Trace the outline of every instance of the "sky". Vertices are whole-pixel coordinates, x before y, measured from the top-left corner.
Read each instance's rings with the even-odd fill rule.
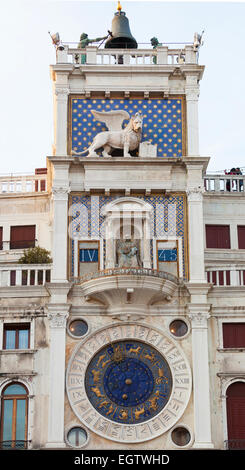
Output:
[[[54,33],[58,32],[63,42],[78,43],[81,32],[86,32],[92,38],[105,35],[111,27],[111,22],[117,7],[117,1],[71,0],[10,0],[1,2],[0,14],[1,71],[0,78],[1,101],[0,112],[0,175],[12,173],[33,173],[35,168],[46,166],[46,157],[52,155],[53,133],[53,106],[52,83],[50,75],[50,64],[55,64],[55,50],[48,32]],[[151,37],[156,36],[161,43],[187,43],[193,41],[194,33],[205,31],[203,37],[204,43],[200,50],[199,65],[205,65],[204,76],[200,83],[199,112],[199,127],[200,155],[211,157],[207,171],[216,172],[236,166],[245,167],[245,120],[244,116],[245,104],[244,82],[245,70],[245,37],[244,32],[245,2],[181,1],[120,1],[129,21],[131,31],[138,43],[149,43]]]

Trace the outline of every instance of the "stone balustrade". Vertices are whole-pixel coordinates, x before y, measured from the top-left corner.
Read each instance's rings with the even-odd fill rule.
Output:
[[[0,287],[21,286],[36,286],[45,285],[46,282],[50,282],[51,274],[51,264],[30,264],[26,265],[18,264],[10,264],[0,264]]]
[[[245,286],[245,265],[224,264],[222,265],[209,266],[205,268],[206,274],[207,282],[213,283],[216,287],[233,286],[237,287],[241,286]]]
[[[43,192],[47,191],[47,175],[45,174],[35,175],[12,175],[0,176],[0,194],[19,193],[36,193]]]
[[[168,280],[177,284],[179,284],[179,279],[175,276],[171,274],[164,271],[159,271],[155,269],[145,268],[136,268],[131,267],[127,268],[115,268],[109,269],[88,273],[83,276],[79,278],[74,278],[73,281],[81,283],[86,281],[103,277],[123,275],[144,276],[151,276],[163,279]]]
[[[56,55],[56,63],[58,64],[71,63],[77,65],[128,65],[132,66],[145,65],[170,65],[193,64],[197,64],[197,53],[195,50],[193,45],[183,45],[183,48],[170,48],[167,46],[160,46],[155,49],[101,49],[95,46],[88,46],[86,49],[70,48],[66,45],[57,48]]]
[[[210,174],[204,176],[204,183],[205,191],[209,193],[217,193],[215,192],[224,193],[229,193],[233,192],[238,193],[245,193],[245,175],[220,175]]]

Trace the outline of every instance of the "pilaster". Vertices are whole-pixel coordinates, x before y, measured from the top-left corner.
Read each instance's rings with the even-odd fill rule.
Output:
[[[57,85],[55,92],[55,154],[61,156],[67,155],[67,118],[68,100],[69,90],[67,86],[59,87]]]
[[[68,231],[68,198],[70,190],[69,183],[69,163],[63,163],[61,164],[57,163],[54,168],[55,172],[55,177],[53,181],[52,195],[53,197],[53,243],[52,254],[53,258],[52,281],[55,282],[62,282],[67,281],[67,247],[68,239],[67,235]]]
[[[189,241],[189,280],[194,283],[201,282],[206,283],[205,273],[204,258],[204,246],[203,223],[203,194],[204,190],[201,186],[195,187],[190,185],[187,191],[188,209],[188,219]]]
[[[210,396],[209,373],[208,340],[208,323],[210,306],[207,304],[189,304],[188,307],[189,317],[191,321],[192,329],[192,349],[193,371],[193,386],[194,408],[194,416],[195,438],[194,448],[201,449],[213,448],[211,433],[211,419]]]
[[[69,313],[70,305],[64,304],[50,304],[47,306],[48,314],[48,318],[50,322],[50,383],[48,429],[48,441],[46,445],[47,448],[59,448],[66,447],[64,440],[64,403],[65,391],[64,387],[65,381],[65,354],[66,346],[65,342],[66,328],[66,323]]]
[[[187,130],[188,154],[189,156],[194,155],[199,155],[199,136],[198,113],[199,86],[197,82],[197,75],[186,75],[186,85],[185,89],[186,93],[186,99],[187,121]]]

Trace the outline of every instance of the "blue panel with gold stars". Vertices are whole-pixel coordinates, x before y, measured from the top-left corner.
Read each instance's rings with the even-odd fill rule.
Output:
[[[92,359],[85,374],[85,386],[87,395],[94,408],[102,415],[115,422],[129,424],[134,424],[141,423],[157,415],[166,405],[169,399],[172,388],[172,375],[168,364],[162,355],[153,347],[140,341],[132,340],[126,340],[109,344],[97,353]]]
[[[142,141],[149,141],[153,144],[157,144],[157,157],[180,157],[185,154],[184,104],[181,96],[177,96],[166,99],[122,99],[118,98],[112,99],[104,99],[100,98],[92,99],[88,99],[80,97],[71,97],[70,108],[70,121],[69,125],[70,133],[70,150],[77,152],[83,151],[90,146],[95,136],[102,131],[108,130],[104,123],[95,120],[91,110],[106,112],[114,110],[126,110],[131,116],[141,111],[143,115],[143,124]],[[124,121],[123,127],[129,122]]]

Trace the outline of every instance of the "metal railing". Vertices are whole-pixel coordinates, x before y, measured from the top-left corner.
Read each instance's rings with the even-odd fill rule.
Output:
[[[3,450],[24,450],[28,449],[30,441],[20,440],[8,440],[4,441],[0,441],[0,449]]]

